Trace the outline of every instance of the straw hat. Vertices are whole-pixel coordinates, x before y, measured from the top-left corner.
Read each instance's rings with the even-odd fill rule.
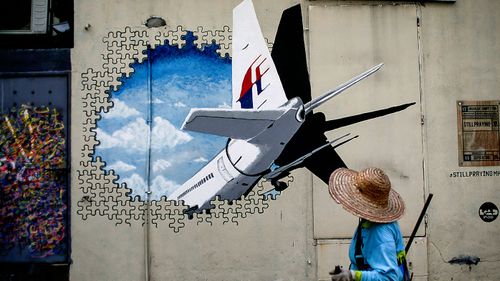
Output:
[[[357,216],[373,222],[386,223],[395,221],[402,217],[405,210],[405,206],[404,202],[399,194],[391,188],[391,184],[389,178],[381,169],[375,168],[368,168],[358,172],[344,168],[339,168],[332,173],[329,180],[329,193],[336,202],[342,205],[344,209]]]

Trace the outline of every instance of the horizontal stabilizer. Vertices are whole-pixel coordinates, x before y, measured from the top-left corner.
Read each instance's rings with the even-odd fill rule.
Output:
[[[284,109],[264,110],[252,110],[230,109],[207,109],[200,108],[196,109],[192,109],[186,118],[182,127],[183,130],[205,133],[222,136],[234,139],[240,139],[245,140],[253,137],[272,125],[285,111]]]

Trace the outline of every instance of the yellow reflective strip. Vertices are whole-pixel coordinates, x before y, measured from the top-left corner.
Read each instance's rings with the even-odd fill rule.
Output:
[[[354,281],[361,281],[362,277],[362,271],[356,270],[354,272]]]
[[[403,264],[406,260],[406,254],[404,250],[403,250],[397,253],[397,260],[399,265]]]
[[[372,226],[374,224],[371,222],[366,220],[362,222],[362,227],[364,228],[368,228]]]

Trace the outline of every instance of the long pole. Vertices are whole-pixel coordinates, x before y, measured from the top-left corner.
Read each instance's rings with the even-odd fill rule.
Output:
[[[152,97],[152,59],[151,52],[148,47],[148,58],[147,56],[148,64],[148,109],[147,124],[149,128],[148,136],[147,140],[148,150],[146,165],[146,180],[147,184],[145,205],[145,225],[144,242],[145,268],[145,281],[150,281],[150,221],[151,179],[151,151],[152,141],[153,111],[152,104],[153,106]]]
[[[405,248],[406,255],[407,253],[408,255],[409,250],[420,225],[428,207],[432,199],[433,195],[434,194],[430,193],[424,205],[416,224],[409,239]]]

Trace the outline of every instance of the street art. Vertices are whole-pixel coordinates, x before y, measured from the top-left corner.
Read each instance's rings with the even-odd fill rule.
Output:
[[[226,139],[212,136],[180,131],[180,125],[192,105],[215,107],[230,107],[231,30],[226,26],[216,30],[209,30],[199,27],[192,31],[179,27],[172,29],[166,27],[149,29],[126,27],[122,30],[112,31],[103,40],[107,50],[102,56],[104,63],[99,67],[89,68],[81,74],[81,100],[83,105],[81,158],[76,169],[78,196],[76,212],[84,221],[93,216],[104,216],[117,225],[149,222],[156,226],[165,225],[177,232],[188,224],[215,224],[235,223],[251,214],[262,214],[277,195],[266,193],[273,188],[268,182],[261,182],[246,196],[232,202],[216,198],[212,202],[214,208],[208,213],[188,215],[184,212],[189,208],[181,202],[173,201],[166,198],[184,178],[191,175],[224,146]],[[149,143],[144,134],[128,139],[129,133],[151,132],[151,147],[138,148],[137,144]],[[204,155],[189,147],[198,142],[206,142]],[[173,171],[179,158],[184,162],[184,169]],[[210,99],[204,92],[208,86],[214,86],[206,92],[211,94]],[[288,183],[294,180],[291,175],[284,180]],[[147,192],[148,184],[151,191],[149,201]],[[149,165],[144,164],[150,152]],[[174,160],[166,158],[170,154],[175,156]],[[164,135],[169,130],[175,134]],[[197,69],[188,68],[197,64]],[[193,81],[205,82],[197,85]],[[200,86],[203,91],[195,92]],[[164,141],[170,139],[170,146]]]
[[[167,224],[176,232],[185,226],[188,218],[197,223],[236,222],[250,214],[262,213],[269,205],[294,180],[290,173],[295,168],[306,167],[326,183],[333,169],[346,166],[334,149],[353,138],[342,137],[328,141],[325,132],[344,126],[400,111],[414,103],[405,104],[335,120],[326,120],[324,113],[312,111],[326,101],[377,71],[383,64],[377,65],[317,99],[312,100],[306,59],[300,5],[294,6],[283,13],[271,53],[260,31],[251,1],[245,1],[235,10],[234,35],[227,27],[214,31],[198,27],[194,32],[179,27],[172,31],[165,27],[145,29],[127,27],[123,30],[110,32],[103,40],[107,47],[102,68],[90,68],[82,74],[83,131],[82,160],[77,170],[79,187],[83,195],[77,204],[77,212],[84,220],[91,216],[106,216],[117,224],[126,223],[136,220]],[[213,134],[218,136],[203,135],[196,132]]]
[[[122,85],[118,91],[111,92],[111,99],[114,105],[97,123],[97,140],[101,143],[96,148],[95,154],[107,162],[105,169],[114,171],[120,175],[118,183],[126,183],[132,190],[131,197],[139,196],[144,201],[149,184],[152,200],[156,200],[163,196],[167,197],[198,170],[224,146],[226,139],[205,134],[188,132],[180,130],[184,118],[189,112],[191,106],[225,108],[230,107],[231,75],[231,59],[221,58],[216,52],[215,46],[208,46],[199,51],[193,43],[195,39],[192,32],[187,32],[185,36],[186,44],[181,48],[167,44],[148,50],[148,57],[144,62],[133,64],[134,74],[122,80]]]
[[[60,262],[65,261],[67,254],[67,187],[65,170],[66,162],[66,148],[64,126],[61,115],[55,108],[43,107],[32,107],[24,105],[19,108],[13,108],[8,112],[1,115],[0,128],[0,227],[1,231],[0,242],[0,260],[16,261],[21,262],[29,261]]]
[[[245,0],[233,10],[233,19],[232,108],[192,108],[181,127],[186,131],[201,132],[229,138],[224,149],[184,184],[171,194],[170,199],[183,202],[190,207],[189,211],[196,212],[211,208],[211,199],[218,197],[228,200],[238,199],[254,187],[261,178],[265,178],[275,187],[274,191],[278,193],[288,187],[280,180],[299,167],[305,167],[327,183],[329,176],[336,168],[346,166],[333,149],[357,137],[347,134],[328,141],[324,133],[330,129],[319,127],[323,123],[315,115],[325,117],[320,113],[312,113],[320,106],[345,90],[379,70],[383,64],[377,65],[334,89],[312,100],[306,60],[300,4],[284,11],[278,30],[272,55],[266,46],[251,0]],[[297,137],[299,130],[306,131],[316,130],[315,134]],[[277,161],[282,155],[288,156],[289,161]],[[310,159],[318,160],[317,155],[322,159],[311,164]]]

